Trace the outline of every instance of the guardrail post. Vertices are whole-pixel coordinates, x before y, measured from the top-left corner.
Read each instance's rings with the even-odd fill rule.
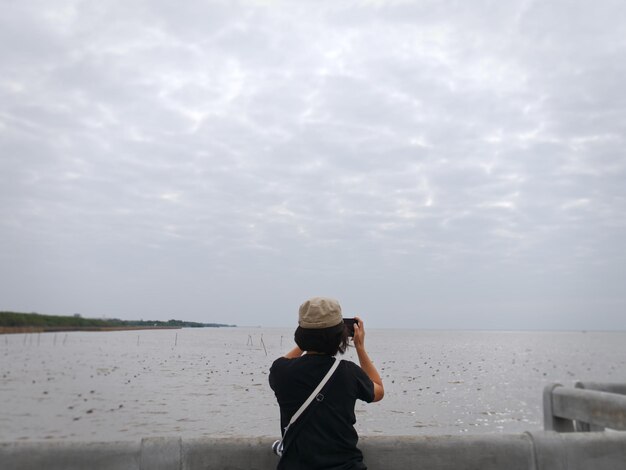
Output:
[[[555,416],[553,407],[552,394],[554,389],[563,385],[556,383],[554,384],[550,384],[545,387],[543,393],[543,403],[544,425],[544,430],[548,431],[567,432],[573,432],[575,431],[572,420],[566,419]]]

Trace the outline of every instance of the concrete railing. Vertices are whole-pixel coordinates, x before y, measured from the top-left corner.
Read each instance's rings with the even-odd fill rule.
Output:
[[[498,435],[490,434],[471,436],[427,436],[363,437],[360,442],[368,467],[373,470],[419,469],[438,470],[581,470],[585,469],[614,470],[626,467],[626,433],[561,433],[539,431],[531,433]],[[148,438],[134,442],[10,442],[0,443],[0,467],[4,470],[30,470],[34,469],[59,470],[267,470],[276,468],[277,458],[270,449],[273,438],[209,438],[184,440],[178,437]]]
[[[572,389],[563,387],[559,384],[552,384],[545,387],[543,397],[544,423],[544,429],[562,432],[587,431],[601,431],[607,428],[618,430],[626,430],[626,395],[621,393],[626,390],[626,384],[609,384],[587,383],[577,382],[577,388]]]

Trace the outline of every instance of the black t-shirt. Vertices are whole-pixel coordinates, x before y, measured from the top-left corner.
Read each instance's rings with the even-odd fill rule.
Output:
[[[361,368],[352,362],[343,360],[323,390],[324,398],[321,402],[313,402],[291,427],[289,434],[301,423],[294,440],[290,442],[278,465],[278,470],[331,470],[366,469],[361,451],[357,448],[358,436],[354,426],[356,420],[354,409],[356,398],[370,403],[374,398],[374,384]],[[276,395],[280,408],[282,431],[288,424],[290,419],[321,381],[332,365],[333,357],[326,355],[307,354],[294,359],[280,358],[275,361],[270,369],[269,382]]]

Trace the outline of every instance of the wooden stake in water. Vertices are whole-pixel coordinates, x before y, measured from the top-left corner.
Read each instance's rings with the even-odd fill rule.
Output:
[[[63,344],[64,345],[65,345],[67,340],[67,335],[68,337],[67,332],[64,337]]]
[[[263,339],[263,335],[261,333],[261,337],[260,341],[262,345],[265,352],[266,357],[268,355],[267,352]]]
[[[175,341],[175,347],[177,344],[177,334],[176,332]]]
[[[139,334],[137,337],[137,345],[139,345]]]

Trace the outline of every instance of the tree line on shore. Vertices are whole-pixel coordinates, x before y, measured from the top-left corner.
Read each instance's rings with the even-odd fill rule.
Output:
[[[208,327],[233,327],[237,325],[231,325],[216,323],[204,323],[179,320],[172,319],[167,321],[151,320],[131,320],[109,319],[101,319],[85,318],[78,314],[71,316],[48,315],[35,313],[25,313],[5,311],[0,311],[0,327],[46,327],[97,328],[136,327],[189,327],[193,328]]]

